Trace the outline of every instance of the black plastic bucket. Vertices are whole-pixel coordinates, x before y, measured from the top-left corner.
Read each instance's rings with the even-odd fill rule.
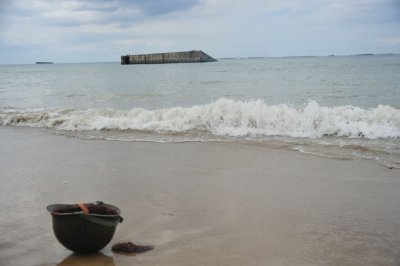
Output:
[[[76,204],[54,204],[47,206],[47,210],[51,213],[52,217],[54,234],[60,243],[65,247],[77,253],[94,253],[105,247],[111,240],[115,232],[117,224],[123,221],[118,207],[100,202],[95,203],[85,203],[84,206],[100,206],[105,208],[111,210],[113,214],[107,214],[85,213],[84,211],[80,211]],[[75,210],[70,213],[69,210]]]

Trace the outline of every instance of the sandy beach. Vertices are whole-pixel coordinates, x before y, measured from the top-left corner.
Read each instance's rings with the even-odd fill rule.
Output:
[[[288,150],[235,143],[156,143],[85,140],[50,134],[41,129],[1,126],[0,131],[0,211],[0,265],[177,265],[394,265],[400,265],[400,170],[386,168],[367,160],[342,160],[322,158]],[[51,218],[45,207],[50,204],[57,203],[91,202],[101,200],[119,207],[125,220],[119,225],[112,241],[101,253],[91,256],[75,256],[58,243],[52,231]],[[122,241],[133,241],[137,243],[156,245],[154,250],[135,256],[112,254],[110,245]]]

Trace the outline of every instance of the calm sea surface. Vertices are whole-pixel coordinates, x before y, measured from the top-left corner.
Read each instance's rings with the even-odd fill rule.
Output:
[[[370,56],[315,57],[248,59],[228,59],[213,63],[190,64],[122,65],[115,63],[61,64],[47,65],[0,65],[0,125],[41,127],[52,132],[83,138],[94,138],[131,141],[153,141],[168,142],[191,141],[232,141],[258,145],[269,145],[298,150],[302,152],[341,158],[361,157],[374,160],[389,167],[400,168],[400,55],[376,55]]]

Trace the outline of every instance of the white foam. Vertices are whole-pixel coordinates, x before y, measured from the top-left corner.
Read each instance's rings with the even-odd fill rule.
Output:
[[[209,104],[193,106],[188,108],[177,107],[155,110],[136,108],[129,110],[98,109],[76,110],[68,109],[50,110],[5,110],[0,113],[0,125],[17,125],[35,127],[47,127],[59,130],[79,131],[88,130],[135,130],[160,133],[172,133],[192,131],[205,132],[220,136],[282,136],[318,138],[324,136],[338,136],[342,137],[375,139],[380,138],[400,138],[400,110],[383,105],[368,110],[352,106],[323,107],[313,100],[303,107],[293,107],[285,104],[275,105],[268,105],[262,100],[244,102],[225,99],[220,99]]]

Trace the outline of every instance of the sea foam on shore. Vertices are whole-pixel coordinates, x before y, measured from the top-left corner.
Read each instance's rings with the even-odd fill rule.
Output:
[[[80,131],[95,130],[134,130],[158,133],[203,132],[219,136],[233,136],[237,137],[246,136],[279,136],[317,138],[328,136],[374,139],[400,138],[400,110],[383,104],[371,109],[364,109],[354,106],[344,106],[328,107],[320,106],[316,101],[311,101],[302,107],[294,107],[286,104],[268,105],[262,100],[246,101],[235,101],[222,98],[214,102],[202,105],[196,105],[188,108],[176,107],[154,110],[135,108],[128,110],[116,110],[108,108],[79,110],[75,109],[37,110],[3,110],[0,114],[0,124],[5,125],[53,128],[57,130]]]

